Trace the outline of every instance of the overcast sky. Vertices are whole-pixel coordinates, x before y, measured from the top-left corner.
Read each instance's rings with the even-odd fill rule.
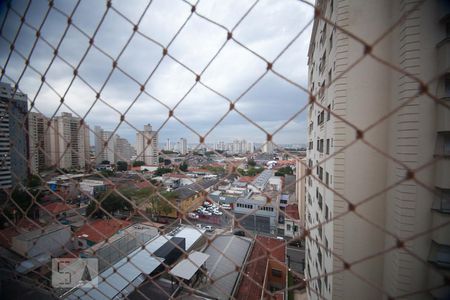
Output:
[[[90,87],[77,77],[68,91],[64,103],[83,117],[95,101],[96,92],[102,88],[101,97],[108,105],[98,101],[86,117],[92,131],[96,124],[107,130],[116,129],[121,115],[107,105],[125,113],[140,92],[140,85],[153,73],[146,85],[146,92],[164,104],[142,93],[126,114],[125,119],[138,129],[149,122],[156,130],[167,120],[169,108],[174,107],[191,88],[190,92],[174,111],[175,116],[203,136],[228,111],[228,101],[199,84],[195,85],[195,75],[168,56],[163,57],[161,44],[167,48],[171,55],[196,73],[202,72],[228,37],[226,30],[193,14],[176,38],[169,44],[191,13],[191,6],[181,0],[155,0],[146,8],[149,1],[112,1],[112,6],[135,24],[144,13],[139,25],[139,33],[135,34],[124,51],[120,54],[133,32],[133,25],[114,10],[109,10],[94,39],[94,44],[108,55],[91,46],[77,74],[92,86]],[[295,36],[309,23],[305,31],[274,64],[274,69],[296,83],[307,87],[307,51],[312,25],[313,10],[310,5],[294,0],[259,1],[232,33],[235,39],[269,61],[273,61]],[[274,132],[306,104],[307,95],[298,88],[270,72],[236,103],[236,108],[269,132]],[[234,101],[266,70],[266,63],[231,39],[201,75],[201,83]],[[53,62],[45,78],[47,83],[61,95],[65,93],[73,77],[73,70],[67,63],[76,66],[88,49],[89,39],[74,26],[70,26],[57,53],[67,62],[57,57]],[[10,52],[10,44],[16,37],[15,50],[28,57],[36,38],[35,30],[25,25],[19,30],[20,18],[11,11],[6,17],[4,4],[1,9],[0,22],[4,23],[0,41],[0,62],[3,68]],[[255,1],[201,0],[196,8],[197,12],[231,30]],[[230,141],[239,137],[256,142],[265,141],[265,134],[233,110],[208,136],[205,143],[213,143],[219,140]],[[20,81],[20,89],[35,101],[35,108],[48,116],[55,114],[61,99],[45,84],[37,95],[42,76],[28,67]],[[72,22],[87,35],[92,36],[106,10],[105,1],[82,0],[74,12]],[[306,110],[294,119],[273,138],[276,143],[306,143]],[[67,26],[67,18],[52,8],[40,33],[53,47],[57,46]],[[160,130],[160,142],[186,137],[190,143],[198,141],[198,136],[172,117]],[[53,49],[42,40],[38,40],[29,64],[43,74],[53,58]],[[25,60],[15,51],[9,61],[2,81],[16,83],[25,68]],[[48,9],[47,1],[32,1],[25,18],[26,22],[35,28],[39,27]],[[116,133],[135,143],[135,129],[123,122]],[[55,2],[55,7],[67,14],[71,14],[77,1],[60,0]],[[139,83],[132,80],[116,68],[105,86],[104,83],[112,69],[112,60],[107,55],[117,59],[118,66]],[[12,6],[20,15],[24,14],[28,1],[12,1]],[[56,114],[70,110],[63,105]],[[153,43],[149,38],[160,44]]]

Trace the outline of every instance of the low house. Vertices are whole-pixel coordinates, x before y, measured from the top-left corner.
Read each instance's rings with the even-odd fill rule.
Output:
[[[45,223],[51,223],[56,219],[58,220],[63,217],[67,216],[68,212],[72,210],[72,206],[68,205],[67,203],[61,202],[54,202],[43,206],[39,208],[39,216],[40,222]]]
[[[71,247],[71,241],[72,233],[70,227],[68,226],[57,224],[51,224],[49,226],[37,229],[14,236],[11,241],[11,250],[12,250],[21,255],[29,258],[37,256],[41,254],[56,255],[54,256],[67,252]]]
[[[174,191],[176,195],[175,202],[177,209],[172,211],[164,216],[175,218],[179,217],[181,214],[185,214],[195,208],[202,204],[206,197],[208,193],[212,188],[219,180],[200,180],[200,181],[179,188]]]
[[[96,220],[83,226],[75,232],[75,236],[77,237],[78,247],[79,248],[85,249],[109,238],[115,234],[120,230],[126,228],[131,225],[131,222],[123,220],[111,219],[107,219],[105,220]]]

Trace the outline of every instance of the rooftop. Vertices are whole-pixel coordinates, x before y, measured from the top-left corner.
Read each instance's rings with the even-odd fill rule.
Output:
[[[16,236],[15,238],[20,240],[27,241],[34,240],[43,236],[63,229],[68,228],[68,226],[59,224],[51,224],[45,227],[41,228],[40,228],[27,232],[21,234]]]
[[[191,252],[188,257],[189,258],[181,260],[168,274],[188,280],[190,280],[202,265],[206,262],[210,255],[196,251]]]
[[[229,299],[234,293],[240,274],[236,269],[236,267],[241,267],[245,262],[252,243],[251,239],[232,235],[222,235],[216,237],[208,248],[203,252],[210,256],[206,262],[206,268],[208,271],[208,275],[214,280],[214,284],[210,284],[200,290],[208,294],[212,297],[219,299]]]
[[[43,206],[43,210],[55,215],[72,209],[73,208],[69,205],[65,203],[59,202],[55,202]]]
[[[255,300],[260,299],[263,291],[262,286],[267,273],[266,267],[270,256],[284,263],[285,249],[284,241],[278,239],[260,236],[257,236],[249,257],[247,261],[249,262],[245,267],[244,271],[247,276],[243,276],[238,290],[235,295],[236,299]]]
[[[123,220],[111,219],[105,220],[97,220],[93,222],[86,224],[77,231],[75,232],[76,236],[80,237],[84,237],[89,240],[96,243],[100,242],[112,236],[118,231],[131,225],[132,223],[128,221]]]
[[[177,198],[183,200],[181,199],[186,199],[194,195],[199,192],[203,191],[203,190],[208,188],[217,183],[219,181],[216,179],[212,180],[202,180],[198,182],[190,184],[190,185],[183,186],[174,190],[177,194]]]

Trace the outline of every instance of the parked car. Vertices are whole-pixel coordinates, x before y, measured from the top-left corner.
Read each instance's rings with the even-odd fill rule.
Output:
[[[233,233],[234,235],[241,236],[245,237],[246,236],[244,231],[239,229],[240,230],[234,230]]]
[[[188,213],[188,217],[194,219],[198,219],[199,218],[198,214],[194,213],[190,212],[192,213]]]
[[[203,215],[208,216],[212,216],[212,213],[208,211],[207,212],[206,210],[202,212]]]
[[[215,230],[216,229],[212,226],[208,225],[203,227],[205,228],[204,229],[208,232],[214,232]]]

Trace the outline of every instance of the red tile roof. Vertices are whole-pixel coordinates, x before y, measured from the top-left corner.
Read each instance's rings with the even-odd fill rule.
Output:
[[[83,235],[87,235],[86,239],[93,242],[97,243],[102,241],[110,237],[115,234],[119,230],[125,228],[131,225],[132,223],[128,221],[123,220],[111,219],[105,220],[97,220],[93,222],[86,224],[74,233],[77,237],[81,237]]]
[[[243,176],[239,178],[239,182],[241,182],[248,183],[253,181],[255,177],[253,176]]]
[[[299,220],[299,216],[298,205],[296,204],[288,204],[285,209],[286,217],[288,217],[291,219],[295,220]]]
[[[267,254],[271,254],[276,259],[284,263],[285,249],[284,240],[275,239],[261,236],[257,236],[251,254],[247,260],[247,264],[244,271],[248,276],[243,275],[243,278],[236,294],[236,299],[245,300],[257,300],[261,298],[262,288],[259,286],[262,286],[267,272],[266,268],[268,259]],[[259,284],[258,286],[255,282]]]
[[[54,215],[56,215],[62,212],[64,212],[72,209],[73,208],[69,205],[65,203],[59,202],[55,202],[43,206],[43,210]]]

